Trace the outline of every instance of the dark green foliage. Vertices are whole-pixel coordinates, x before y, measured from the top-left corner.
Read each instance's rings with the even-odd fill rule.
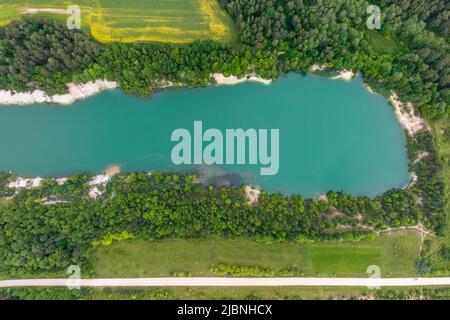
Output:
[[[417,260],[416,264],[417,272],[419,276],[423,276],[429,274],[432,270],[432,263],[430,258],[421,258]]]
[[[18,91],[26,91],[36,89],[40,89],[50,93],[66,92],[66,83],[71,82],[73,74],[83,70],[92,63],[93,59],[100,54],[102,48],[91,37],[81,32],[67,29],[65,25],[52,20],[30,19],[25,19],[18,22],[13,22],[7,26],[0,28],[0,88],[6,88]]]
[[[170,82],[190,86],[206,86],[210,80],[210,72],[224,70],[233,63],[233,56],[227,48],[212,42],[204,41],[194,43],[188,46],[163,45],[155,44],[110,44],[99,58],[98,65],[102,67],[102,71],[109,78],[119,81],[122,88],[128,93],[148,96],[152,90]]]
[[[212,236],[234,237],[267,238],[275,240],[294,240],[300,233],[315,238],[319,238],[324,225],[319,216],[321,207],[317,200],[305,200],[298,196],[286,197],[278,194],[274,195],[263,194],[259,207],[248,206],[241,187],[236,187],[220,189],[193,183],[191,176],[165,175],[156,174],[150,177],[144,173],[116,177],[101,200],[93,201],[87,197],[89,187],[85,181],[87,176],[81,175],[73,178],[62,187],[51,181],[47,182],[38,189],[24,190],[11,200],[2,205],[0,219],[0,255],[1,267],[11,274],[44,270],[61,270],[72,264],[84,264],[91,248],[91,242],[106,235],[127,231],[134,234],[141,239],[159,239],[172,237],[193,238]],[[67,204],[44,205],[38,200],[53,194],[60,199],[71,202]]]
[[[390,14],[400,17],[403,21],[413,16],[418,16],[420,20],[426,22],[428,29],[435,30],[438,32],[444,37],[449,37],[450,33],[450,22],[449,18],[450,10],[450,2],[445,0],[382,0],[377,2],[382,6],[397,9]]]
[[[69,300],[84,299],[88,299],[92,297],[92,293],[90,289],[83,288],[80,290],[70,290],[67,288],[56,288],[14,288],[0,289],[0,300]]]
[[[421,289],[398,290],[394,289],[386,290],[380,290],[376,292],[376,298],[382,300],[416,300],[420,299],[439,300],[446,300],[450,299],[450,288],[419,288]]]
[[[424,157],[419,161],[410,160],[410,170],[414,171],[417,175],[418,179],[412,190],[416,197],[419,201],[420,209],[424,217],[427,226],[433,226],[438,235],[444,235],[447,218],[445,214],[445,186],[440,174],[442,171],[442,163],[438,158],[434,146],[432,136],[427,132],[419,132],[413,139],[409,137],[408,146],[409,159],[416,159],[418,152],[426,152],[427,156]]]
[[[450,262],[450,246],[447,246],[443,245],[440,249],[439,254],[445,261]]]

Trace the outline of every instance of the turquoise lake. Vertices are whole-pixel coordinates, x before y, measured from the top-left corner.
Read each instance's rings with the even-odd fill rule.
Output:
[[[194,89],[164,90],[148,100],[127,96],[119,90],[112,90],[68,106],[41,105],[21,106],[0,106],[0,140],[1,146],[0,171],[10,171],[22,176],[58,177],[80,172],[101,172],[112,165],[119,165],[123,171],[182,171],[196,169],[209,178],[229,174],[222,180],[235,179],[238,173],[243,183],[250,183],[272,192],[280,191],[287,194],[297,193],[307,197],[313,197],[331,190],[348,192],[352,194],[374,196],[392,188],[403,187],[409,182],[408,165],[404,134],[389,104],[383,97],[369,92],[359,78],[350,81],[334,80],[313,76],[290,74],[268,86],[255,83]],[[171,150],[176,143],[171,141],[171,133],[178,128],[185,128],[193,132],[193,122],[202,120],[204,129],[279,129],[280,135],[279,173],[273,176],[259,176],[260,165],[242,165],[207,167],[174,166],[171,160]]]

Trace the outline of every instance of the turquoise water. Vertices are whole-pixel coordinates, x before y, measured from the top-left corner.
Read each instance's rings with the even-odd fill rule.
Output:
[[[331,190],[373,196],[395,187],[403,187],[409,179],[404,135],[388,102],[381,96],[369,93],[364,87],[361,79],[342,81],[290,73],[269,86],[253,83],[197,89],[165,90],[150,100],[127,96],[119,90],[109,91],[69,106],[34,105],[30,106],[0,106],[0,140],[1,148],[0,171],[11,171],[19,175],[48,177],[63,176],[79,172],[100,172],[112,165],[120,165],[123,171],[192,170],[190,166],[174,166],[171,160],[171,151],[175,143],[171,141],[171,133],[178,128],[186,128],[192,132],[194,120],[202,120],[204,128],[233,129],[237,128],[280,129],[280,166],[278,174],[273,176],[259,176],[260,165],[202,166],[195,168],[210,177],[227,173],[239,173],[243,180],[273,192],[296,193],[309,197]]]

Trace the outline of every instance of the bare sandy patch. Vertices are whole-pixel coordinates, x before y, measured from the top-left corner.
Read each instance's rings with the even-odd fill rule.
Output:
[[[234,85],[246,82],[256,82],[268,85],[272,83],[272,79],[265,79],[261,77],[260,77],[253,73],[244,77],[240,78],[237,77],[232,75],[228,77],[224,76],[224,74],[220,73],[213,73],[215,74],[211,74],[211,76],[215,81],[217,85]]]
[[[330,79],[339,80],[352,80],[356,75],[353,71],[349,70],[344,70],[340,71],[338,76],[333,77]]]
[[[100,174],[93,177],[89,182],[89,186],[91,187],[89,191],[89,198],[93,200],[94,200],[103,194],[105,190],[106,185],[110,182],[111,178],[121,172],[121,170],[119,166],[112,166],[106,170],[104,174]]]
[[[57,178],[56,181],[58,185],[63,185],[70,179],[67,177],[59,177],[61,178]]]
[[[310,72],[324,71],[327,67],[326,65],[321,65],[315,64],[310,68]]]
[[[119,166],[115,165],[116,166],[112,166],[105,171],[106,175],[110,177],[112,177],[118,174],[120,174],[121,170],[121,168]]]
[[[105,80],[97,80],[94,82],[89,82],[85,84],[78,84],[70,83],[67,85],[69,93],[66,94],[49,96],[43,90],[36,90],[32,92],[15,92],[7,90],[0,90],[0,104],[19,105],[24,105],[38,103],[46,103],[65,104],[63,105],[71,104],[79,100],[89,97],[106,90],[113,89],[118,87],[118,83]]]
[[[393,92],[389,99],[393,106],[397,118],[403,128],[407,131],[410,136],[414,136],[417,133],[423,130],[429,130],[429,128],[425,121],[420,117],[415,115],[414,110],[412,103],[408,102],[405,103],[400,101],[398,96]]]
[[[43,179],[39,177],[32,179],[30,179],[19,177],[16,180],[8,184],[8,187],[14,189],[29,189],[36,188],[40,186],[43,180]]]
[[[261,192],[259,189],[253,188],[250,186],[245,186],[245,194],[249,205],[255,205],[258,203]]]

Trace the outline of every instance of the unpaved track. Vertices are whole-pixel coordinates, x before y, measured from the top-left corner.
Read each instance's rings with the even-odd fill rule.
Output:
[[[0,287],[62,287],[66,286],[97,287],[172,287],[176,286],[195,287],[226,287],[290,286],[337,286],[360,287],[389,287],[394,286],[398,287],[413,286],[450,286],[450,277],[440,277],[436,278],[384,278],[380,279],[372,278],[146,278],[82,279],[78,280],[74,279],[38,279],[6,280],[0,281]]]

